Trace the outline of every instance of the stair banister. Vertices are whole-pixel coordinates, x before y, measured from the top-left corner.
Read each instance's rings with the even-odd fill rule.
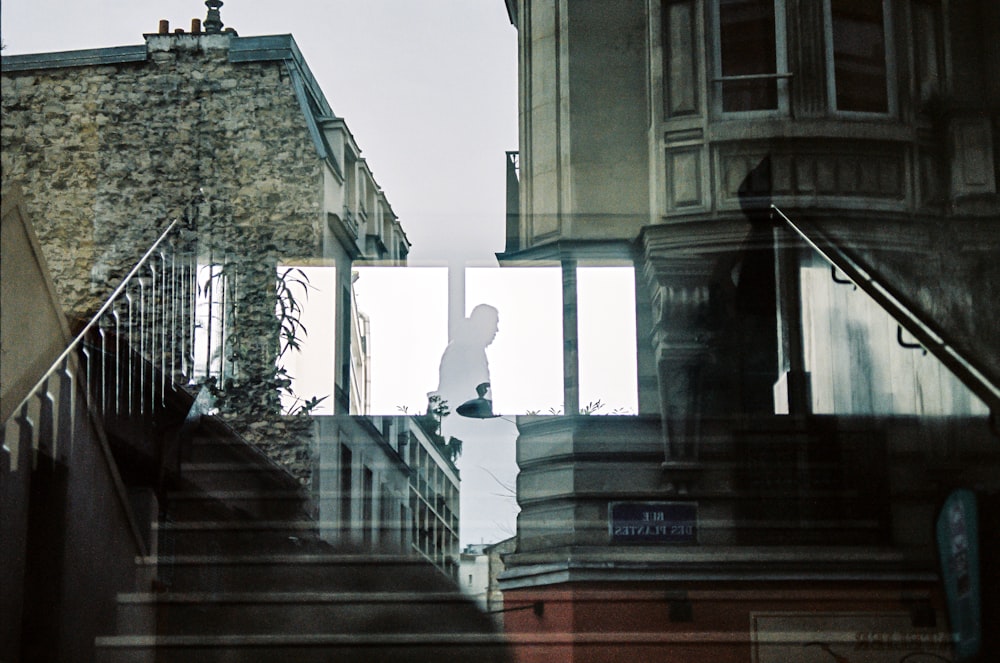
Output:
[[[898,323],[916,338],[930,352],[986,403],[991,413],[991,424],[997,427],[1000,414],[1000,385],[996,384],[965,357],[938,331],[896,296],[891,291],[879,278],[861,265],[846,251],[835,243],[814,233],[807,232],[772,203],[771,209],[774,216],[785,224],[808,245],[839,270],[857,287],[864,291]]]
[[[123,293],[133,278],[156,251],[160,245],[181,221],[175,218],[166,228],[125,277],[83,329],[73,339],[12,412],[20,412],[23,407],[46,382],[62,363],[83,341],[87,333],[99,324],[102,317],[114,304],[119,295]]]

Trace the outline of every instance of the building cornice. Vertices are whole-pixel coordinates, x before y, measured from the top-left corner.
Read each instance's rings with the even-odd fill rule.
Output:
[[[926,562],[898,550],[845,548],[745,548],[679,548],[667,551],[621,554],[605,549],[599,554],[558,553],[510,555],[506,557],[506,569],[499,577],[500,589],[504,591],[577,582],[769,582],[937,582],[938,575]]]
[[[3,73],[63,68],[87,66],[110,65],[146,61],[149,55],[146,44],[105,48],[3,56],[0,60]]]

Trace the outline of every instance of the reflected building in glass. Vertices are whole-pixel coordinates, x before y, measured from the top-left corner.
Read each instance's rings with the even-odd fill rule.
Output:
[[[508,15],[518,31],[520,146],[508,156],[507,244],[501,265],[558,264],[563,269],[564,413],[578,412],[576,269],[607,263],[634,265],[639,417],[519,417],[518,540],[499,579],[506,607],[524,606],[504,619],[522,661],[671,660],[711,661],[954,660],[969,649],[962,610],[944,596],[951,572],[933,534],[938,511],[953,489],[970,488],[980,503],[981,584],[982,625],[997,617],[998,569],[986,560],[996,537],[1000,363],[998,143],[1000,57],[993,47],[1000,11],[990,3],[878,0],[661,0],[602,3],[507,0]],[[987,631],[979,649],[996,652],[997,643]]]
[[[0,658],[6,661],[283,660],[504,660],[504,646],[489,620],[457,590],[459,478],[454,455],[428,417],[369,417],[369,325],[354,303],[352,265],[365,260],[405,265],[410,243],[343,118],[335,115],[291,35],[242,37],[220,26],[217,1],[209,1],[209,20],[170,33],[166,20],[141,45],[3,57],[3,362],[0,441],[0,585]],[[311,367],[291,364],[309,332],[303,316],[310,293],[318,302],[307,325],[326,342]],[[320,393],[297,393],[292,370],[318,372],[325,383]]]

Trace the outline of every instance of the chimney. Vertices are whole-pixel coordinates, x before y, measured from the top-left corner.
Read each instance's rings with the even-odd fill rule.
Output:
[[[163,35],[169,34],[169,21],[165,19],[160,19],[158,26],[158,34]]]
[[[191,22],[191,30],[190,30],[192,34],[199,34],[201,31],[201,21],[197,18],[193,18]]]
[[[222,31],[223,23],[221,20],[219,9],[224,3],[220,0],[206,0],[205,4],[208,9],[207,17],[204,22],[204,28],[206,33],[219,33]]]

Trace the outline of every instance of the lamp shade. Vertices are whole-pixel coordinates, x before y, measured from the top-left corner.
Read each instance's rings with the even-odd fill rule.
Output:
[[[478,384],[476,388],[478,397],[465,402],[456,408],[456,412],[461,416],[480,419],[495,418],[500,415],[493,414],[490,387],[490,382]]]

